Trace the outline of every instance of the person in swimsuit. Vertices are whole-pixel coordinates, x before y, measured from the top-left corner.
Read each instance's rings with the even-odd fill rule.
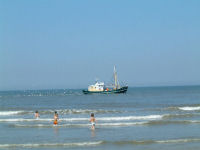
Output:
[[[55,111],[54,116],[54,125],[57,125],[58,123],[58,118],[59,120],[58,115],[57,111]]]
[[[36,109],[35,113],[35,117],[37,120],[40,116],[38,111]]]
[[[91,125],[91,129],[94,130],[95,130],[95,124],[96,120],[94,116],[94,113],[91,113],[91,118],[90,119]]]

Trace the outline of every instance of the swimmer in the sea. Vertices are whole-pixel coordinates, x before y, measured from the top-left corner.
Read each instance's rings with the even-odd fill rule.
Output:
[[[38,111],[36,109],[35,113],[35,117],[37,120],[40,116]]]
[[[96,120],[94,116],[94,113],[91,113],[91,118],[90,119],[91,125],[91,129],[94,130],[95,130],[95,124]]]
[[[58,118],[59,120],[58,115],[57,111],[55,111],[54,116],[54,125],[57,125],[58,123]]]

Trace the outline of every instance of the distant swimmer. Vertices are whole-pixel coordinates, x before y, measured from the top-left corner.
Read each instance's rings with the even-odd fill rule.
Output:
[[[35,113],[35,117],[37,120],[40,116],[38,111],[36,109]]]
[[[57,111],[55,111],[54,116],[54,125],[57,125],[58,123],[58,118],[59,120],[58,115]]]
[[[91,113],[91,118],[90,119],[91,125],[91,129],[94,130],[95,130],[95,124],[96,120],[94,116],[94,113]]]

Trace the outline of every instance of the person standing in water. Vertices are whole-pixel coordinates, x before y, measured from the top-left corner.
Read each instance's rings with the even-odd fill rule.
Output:
[[[96,120],[94,116],[94,113],[91,113],[91,118],[90,119],[91,125],[91,129],[94,130],[95,130],[95,124]]]
[[[35,117],[37,120],[40,116],[38,111],[36,109],[35,113]]]
[[[58,118],[59,120],[58,115],[57,111],[55,111],[54,116],[54,125],[57,125],[58,123]]]

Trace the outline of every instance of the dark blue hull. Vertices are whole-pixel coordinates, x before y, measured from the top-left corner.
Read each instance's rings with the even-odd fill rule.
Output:
[[[83,90],[83,93],[86,94],[100,93],[101,94],[113,94],[126,93],[128,89],[128,86],[125,86],[118,89],[114,90],[110,90],[106,91],[108,90],[100,91],[93,91]]]

